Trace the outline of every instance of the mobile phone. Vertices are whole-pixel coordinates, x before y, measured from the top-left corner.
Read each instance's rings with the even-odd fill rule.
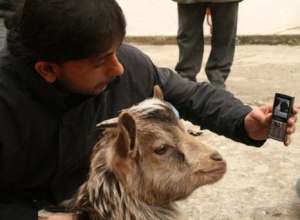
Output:
[[[287,136],[286,132],[287,126],[287,122],[292,113],[294,101],[294,97],[289,96],[284,94],[276,93],[275,94],[273,106],[272,118],[271,125],[270,125],[268,137],[276,140],[284,142],[286,140]]]

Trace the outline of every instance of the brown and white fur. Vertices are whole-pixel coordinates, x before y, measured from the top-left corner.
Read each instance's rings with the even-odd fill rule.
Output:
[[[88,213],[91,220],[171,220],[178,219],[179,214],[174,203],[175,201],[184,199],[200,186],[213,183],[221,179],[226,170],[226,164],[219,153],[206,146],[187,132],[169,104],[157,98],[153,98],[144,101],[135,106],[122,111],[118,118],[106,121],[98,125],[103,129],[101,138],[94,148],[91,161],[89,177],[74,197],[71,203],[74,210],[78,210]],[[158,91],[157,96],[163,97]]]

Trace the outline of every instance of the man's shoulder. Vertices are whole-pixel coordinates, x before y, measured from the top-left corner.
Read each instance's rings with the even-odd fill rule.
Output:
[[[129,75],[134,74],[134,77],[144,77],[147,75],[151,75],[152,76],[156,74],[156,68],[151,59],[144,53],[139,49],[131,45],[126,44],[122,44],[118,50],[117,55],[120,61],[123,65],[125,70]]]
[[[137,48],[131,45],[126,44],[122,44],[117,51],[117,55],[120,62],[124,67],[124,74],[120,78],[120,80],[117,86],[113,87],[115,92],[125,94],[130,94],[130,98],[135,100],[132,104],[136,103],[136,100],[140,101],[144,98],[148,97],[152,94],[153,86],[158,82],[157,75],[157,71],[156,67],[152,62],[150,58]]]
[[[127,44],[122,44],[119,48],[117,52],[117,55],[121,62],[126,64],[145,65],[152,63],[151,59],[144,53],[141,50],[134,46]]]

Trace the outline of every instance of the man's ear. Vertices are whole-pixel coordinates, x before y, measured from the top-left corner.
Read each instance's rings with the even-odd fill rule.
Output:
[[[58,64],[53,63],[45,61],[39,61],[35,63],[34,68],[37,73],[45,80],[49,83],[53,83],[58,79],[56,78],[60,75],[61,69]]]

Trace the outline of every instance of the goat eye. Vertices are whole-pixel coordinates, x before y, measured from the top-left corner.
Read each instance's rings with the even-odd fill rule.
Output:
[[[162,145],[160,146],[154,150],[154,154],[155,153],[159,155],[162,155],[167,152],[168,148],[168,146],[166,145]]]

